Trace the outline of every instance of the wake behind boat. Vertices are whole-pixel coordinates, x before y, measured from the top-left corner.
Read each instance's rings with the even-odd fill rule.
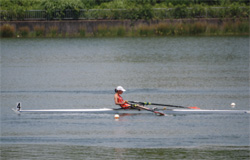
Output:
[[[47,109],[41,110],[43,109],[37,110],[22,110],[19,102],[16,109],[12,109],[15,113],[19,114],[24,113],[38,113],[36,114],[43,113],[94,113],[99,114],[97,113],[108,114],[116,114],[129,113],[133,114],[144,113],[151,113],[146,110],[134,109],[130,109],[114,108],[110,108],[90,109]],[[169,109],[163,108],[165,109],[153,109],[151,110],[160,111],[166,114],[217,114],[215,113],[220,114],[245,114],[245,113],[249,114],[250,112],[249,110],[214,110],[194,109],[184,109],[180,108],[176,109]]]

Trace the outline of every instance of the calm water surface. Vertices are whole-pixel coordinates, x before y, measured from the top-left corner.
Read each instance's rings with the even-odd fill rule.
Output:
[[[124,99],[130,100],[145,101],[187,106],[197,106],[203,109],[231,109],[230,104],[235,101],[238,110],[249,110],[249,37],[172,37],[168,38],[88,38],[80,39],[76,38],[62,39],[1,39],[1,159],[139,159],[249,159],[250,133],[249,126],[250,114],[209,114],[156,116],[150,112],[146,114],[140,114],[120,115],[120,120],[114,120],[114,115],[110,114],[27,114],[17,115],[10,109],[15,107],[17,102],[22,102],[23,109],[69,109],[92,108],[115,108],[113,100],[114,89],[117,85],[121,85],[127,90],[123,95]]]

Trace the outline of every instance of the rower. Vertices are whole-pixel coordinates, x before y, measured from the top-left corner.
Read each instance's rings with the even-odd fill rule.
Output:
[[[114,100],[116,105],[120,105],[121,108],[126,109],[136,109],[141,110],[139,109],[146,110],[152,112],[153,112],[158,115],[165,115],[165,114],[158,111],[153,110],[143,106],[136,104],[129,104],[128,101],[124,101],[122,97],[121,96],[122,93],[126,91],[122,86],[117,86],[115,90]]]
[[[126,101],[125,102],[121,96],[122,93],[126,91],[122,86],[117,86],[115,90],[114,100],[116,105],[120,105],[121,108],[126,109],[130,109],[131,107],[131,105],[127,103],[129,102]]]
[[[142,106],[140,106],[137,104],[129,104],[128,101],[123,100],[123,98],[121,96],[122,93],[126,91],[122,86],[118,86],[117,88],[116,86],[114,98],[116,106],[117,105],[121,105],[119,106],[123,109],[139,109],[137,110],[141,111],[139,110],[143,108],[148,109]]]

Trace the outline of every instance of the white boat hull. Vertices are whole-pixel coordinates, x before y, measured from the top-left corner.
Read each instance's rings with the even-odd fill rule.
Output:
[[[21,110],[11,109],[15,112],[19,114],[24,113],[100,113],[113,114],[132,113],[136,114],[141,113],[153,113],[145,110],[143,110],[129,109],[123,110],[125,109],[116,109],[106,108],[102,108],[100,109],[57,109],[39,110]],[[241,114],[245,113],[249,114],[250,112],[249,110],[212,110],[194,109],[173,109],[169,110],[159,110],[162,112],[166,114],[223,114]]]

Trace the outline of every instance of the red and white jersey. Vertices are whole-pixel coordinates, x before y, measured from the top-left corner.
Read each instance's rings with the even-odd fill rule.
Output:
[[[126,103],[124,103],[124,101],[122,97],[118,94],[118,103],[123,103],[125,104],[120,104],[121,107],[125,109],[129,109],[130,108],[130,104]]]

